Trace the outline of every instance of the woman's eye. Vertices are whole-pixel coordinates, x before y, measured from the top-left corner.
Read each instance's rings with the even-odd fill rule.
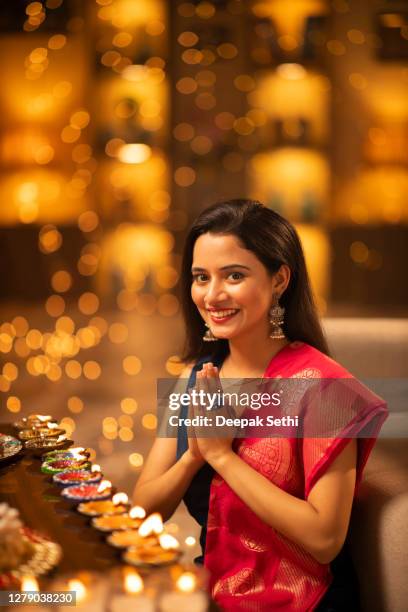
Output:
[[[240,280],[241,280],[245,277],[244,276],[241,272],[233,272],[229,274],[229,278],[235,281]]]
[[[193,277],[193,282],[205,282],[207,279],[207,275],[203,274],[204,273],[200,273],[198,274],[194,274]]]

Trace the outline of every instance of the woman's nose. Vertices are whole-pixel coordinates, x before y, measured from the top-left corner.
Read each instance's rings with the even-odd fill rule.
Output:
[[[209,284],[207,288],[207,292],[205,297],[205,301],[208,306],[210,306],[214,303],[218,303],[227,298],[227,294],[224,287],[223,283],[215,280]]]

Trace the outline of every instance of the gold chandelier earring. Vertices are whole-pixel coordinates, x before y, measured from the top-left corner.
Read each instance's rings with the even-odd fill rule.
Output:
[[[205,325],[207,328],[207,329],[203,337],[203,340],[206,342],[211,342],[219,340],[213,334],[209,326],[205,323]]]
[[[279,305],[279,298],[278,298],[275,305],[270,309],[269,314],[269,321],[271,325],[271,329],[269,337],[273,339],[284,339],[285,335],[283,331],[282,326],[284,324],[284,320],[285,308]]]

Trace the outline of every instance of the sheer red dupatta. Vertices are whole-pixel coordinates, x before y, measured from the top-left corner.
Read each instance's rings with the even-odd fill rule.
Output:
[[[313,610],[329,586],[332,578],[329,566],[318,563],[311,555],[259,519],[219,476],[215,475],[212,482],[208,518],[205,563],[211,574],[210,586],[214,597],[224,610],[239,610],[266,611],[272,609],[288,612]],[[334,380],[332,387],[327,379],[346,379],[342,405],[330,420],[330,434],[326,437],[310,437],[316,430],[315,416],[322,411],[307,411],[307,405],[303,407],[304,438],[247,438],[234,440],[234,449],[241,458],[276,485],[299,498],[306,499],[314,485],[346,445],[351,437],[356,437],[364,432],[364,437],[358,438],[358,448],[356,490],[361,481],[363,470],[387,413],[385,402],[372,393],[336,362],[307,344],[295,342],[288,345],[273,358],[265,373],[264,378],[307,378],[324,379],[323,407],[337,408],[340,380]]]

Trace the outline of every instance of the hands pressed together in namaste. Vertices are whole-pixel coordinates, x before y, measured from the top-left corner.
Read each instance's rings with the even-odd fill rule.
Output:
[[[196,460],[212,464],[218,461],[226,459],[233,452],[232,448],[232,444],[234,437],[234,428],[228,427],[217,427],[214,422],[214,419],[209,419],[213,422],[208,426],[188,427],[188,435],[189,451]],[[198,392],[202,391],[206,394],[216,394],[222,391],[222,387],[218,368],[210,362],[204,364],[202,370],[197,372],[196,377],[196,383],[194,389]],[[206,404],[192,405],[191,403],[189,416],[192,418],[197,416],[210,417],[214,413],[208,410]],[[224,415],[228,417],[235,416],[235,414],[230,406],[217,407],[216,415]]]

